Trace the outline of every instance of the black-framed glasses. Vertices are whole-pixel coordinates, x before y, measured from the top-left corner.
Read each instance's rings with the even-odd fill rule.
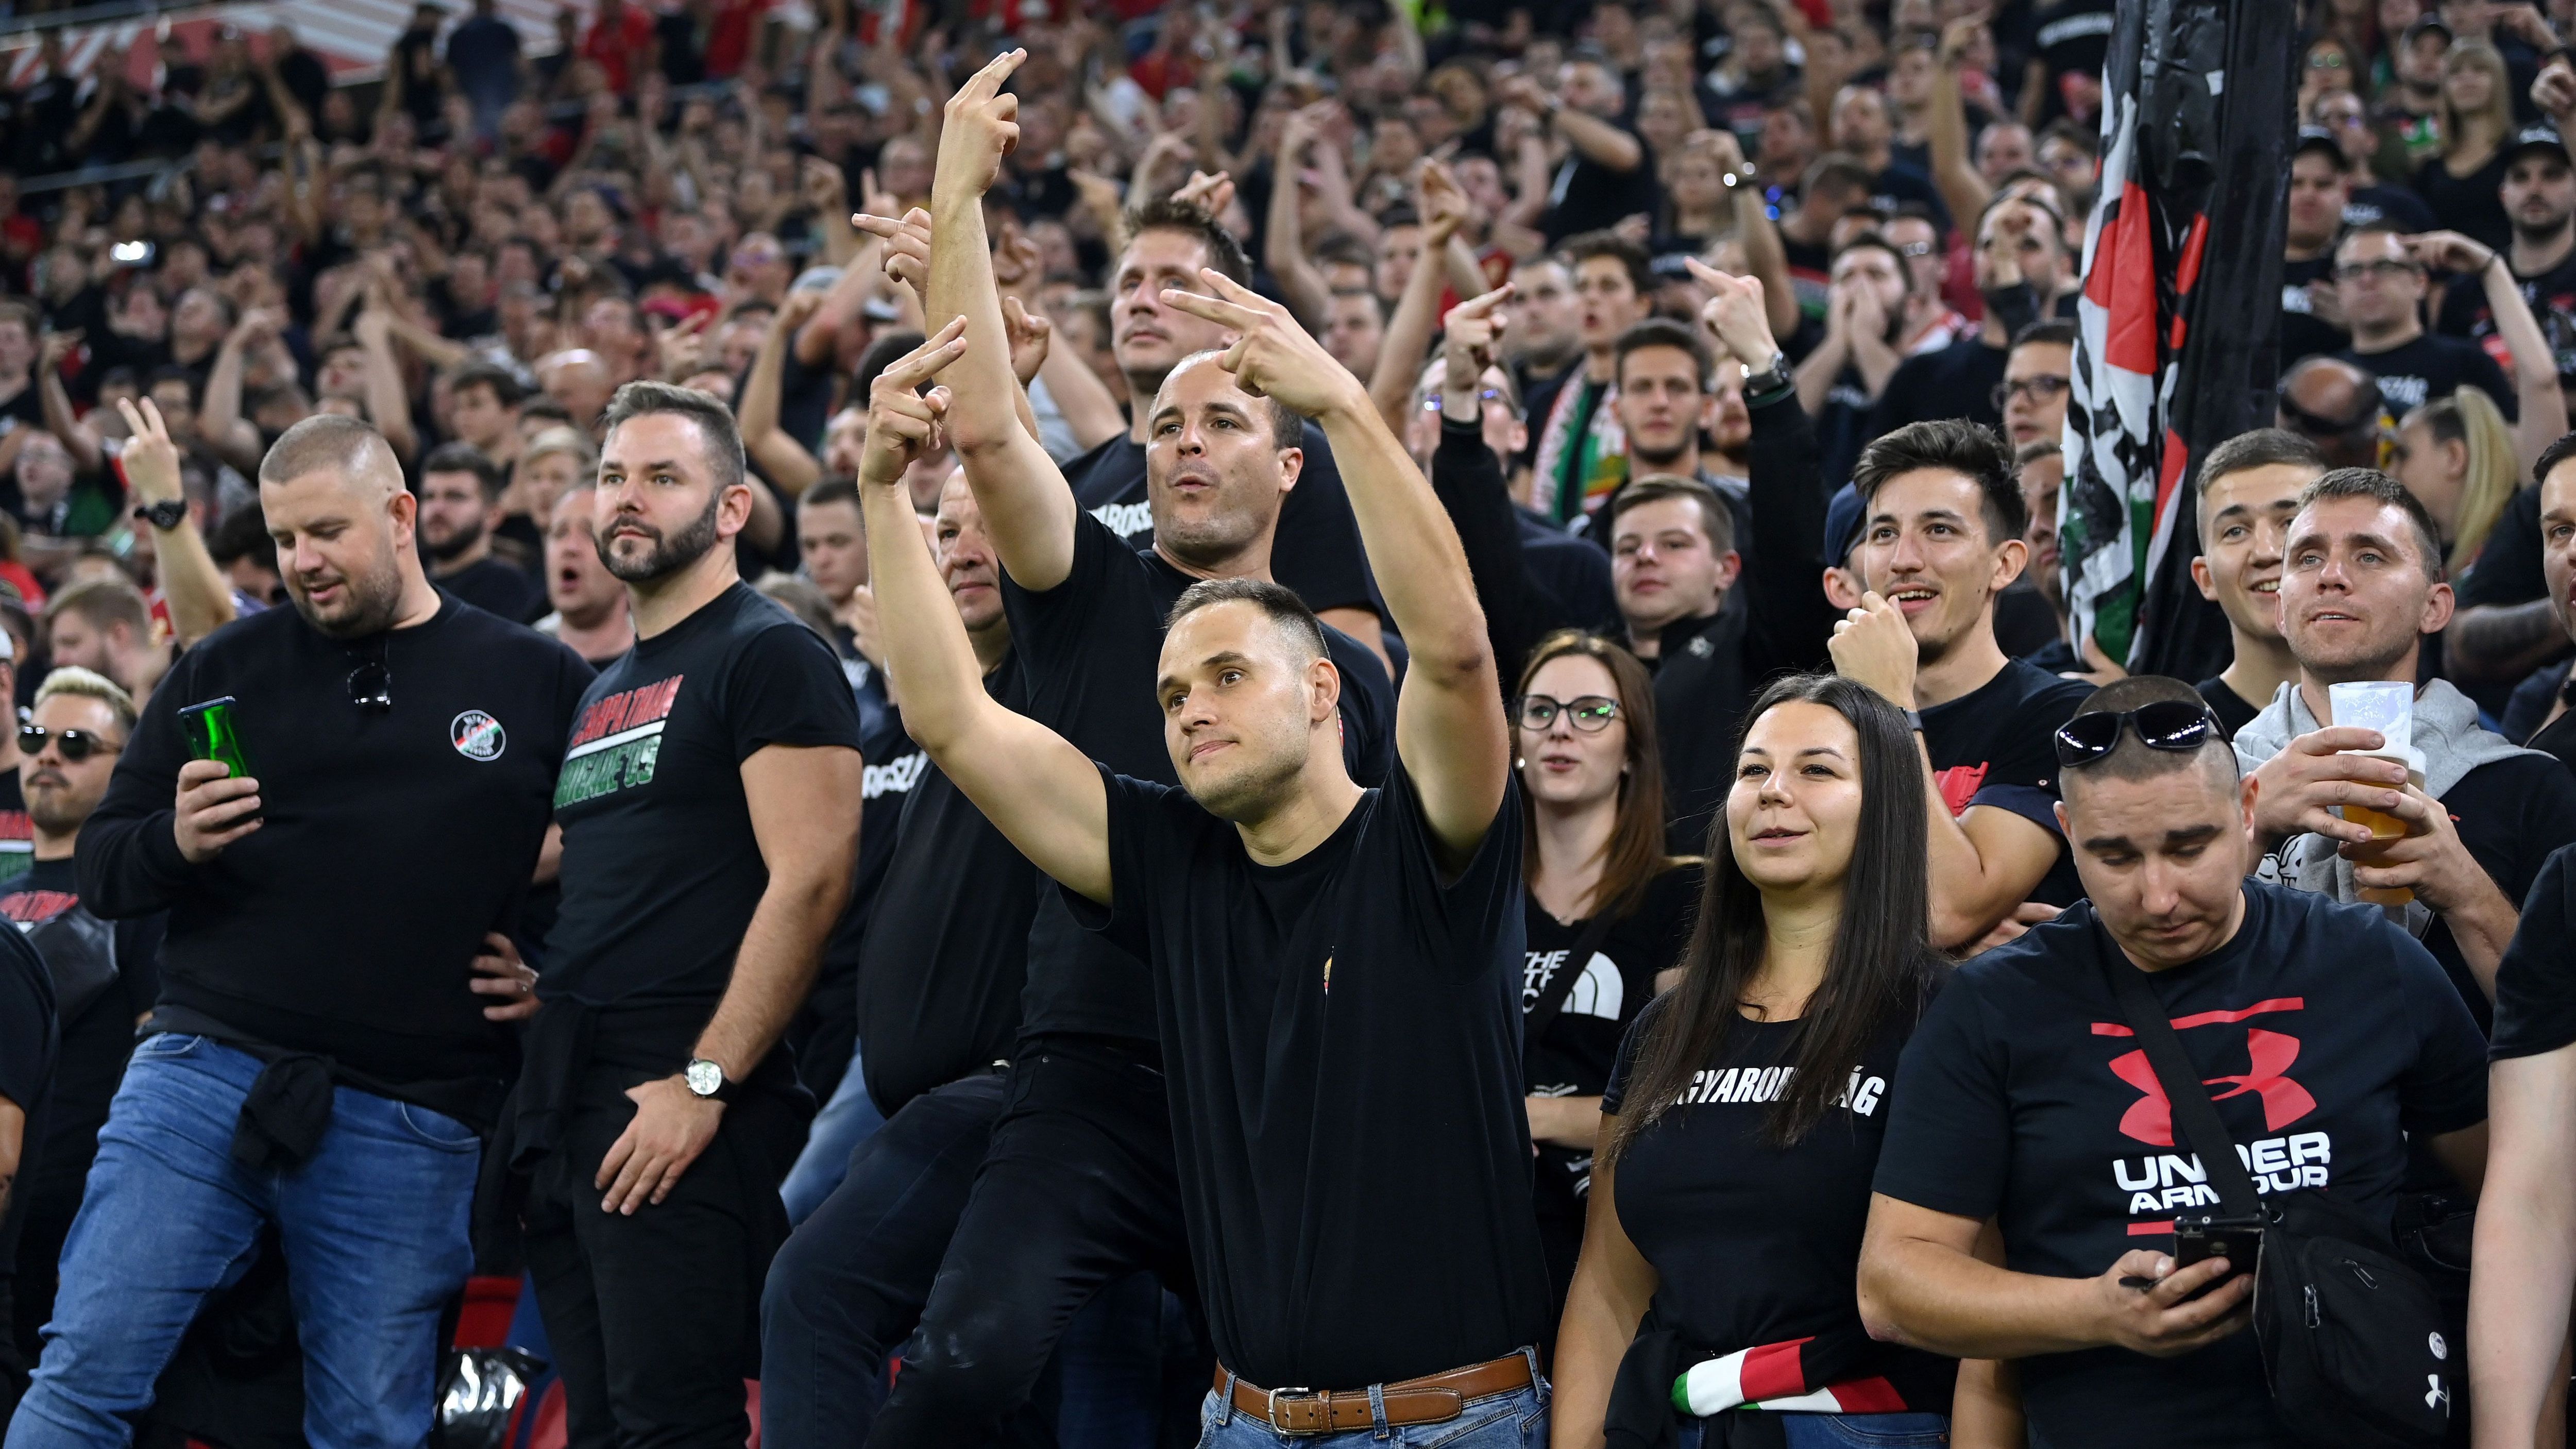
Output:
[[[393,706],[390,690],[390,670],[379,645],[379,656],[360,661],[347,675],[346,686],[350,702],[362,711],[370,713],[388,713]]]
[[[2050,375],[2036,375],[2022,379],[1997,383],[1990,394],[1991,405],[2000,413],[2015,397],[2026,396],[2035,404],[2043,404],[2067,391],[2072,386],[2069,378]]]
[[[19,728],[19,741],[22,752],[31,757],[41,753],[51,741],[66,761],[78,763],[86,760],[95,753],[118,754],[123,746],[96,732],[79,729],[48,730],[44,727],[27,724]]]
[[[2072,769],[2098,761],[2116,750],[2125,727],[2150,749],[2191,753],[2219,735],[2219,724],[2206,705],[2197,701],[2164,700],[2150,703],[2126,712],[2100,711],[2078,715],[2056,730],[2053,741],[2059,766]]]
[[[1517,702],[1515,715],[1521,727],[1536,732],[1549,730],[1562,712],[1574,729],[1587,733],[1599,733],[1620,715],[1617,700],[1602,696],[1582,696],[1565,702],[1543,695],[1527,695]]]
[[[2383,258],[2370,261],[2336,265],[2332,271],[2337,281],[2352,281],[2371,276],[2387,279],[2409,275],[2420,275],[2425,270],[2420,264],[2410,260]]]

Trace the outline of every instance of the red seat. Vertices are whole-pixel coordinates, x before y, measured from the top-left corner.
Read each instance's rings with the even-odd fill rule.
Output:
[[[455,1349],[497,1349],[507,1345],[507,1335],[519,1302],[522,1280],[516,1277],[479,1276],[468,1278],[452,1344]]]

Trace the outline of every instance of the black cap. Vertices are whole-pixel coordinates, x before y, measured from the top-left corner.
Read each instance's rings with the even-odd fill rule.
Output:
[[[2403,33],[2402,43],[2410,45],[2421,35],[2428,32],[2439,32],[2447,44],[2455,37],[2452,30],[2435,15],[2426,14],[2409,24]]]
[[[2570,155],[2564,140],[2554,125],[2543,123],[2526,127],[2515,135],[2505,149],[2505,157],[2508,163],[2525,152],[2533,150],[2546,150],[2554,154],[2562,164],[2570,163]]]
[[[2340,143],[2332,132],[2322,127],[2306,126],[2299,130],[2292,154],[2294,158],[2312,150],[2322,151],[2332,159],[2338,170],[2347,169],[2348,163]]]

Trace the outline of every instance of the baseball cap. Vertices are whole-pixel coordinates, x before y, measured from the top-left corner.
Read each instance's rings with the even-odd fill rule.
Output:
[[[2523,153],[2533,150],[2545,150],[2551,152],[2563,163],[2569,162],[2570,157],[2566,143],[2555,126],[2546,122],[2524,128],[2515,135],[2505,149],[2505,159],[2508,164]]]
[[[1824,534],[1826,544],[1825,561],[1828,567],[1846,568],[1849,553],[1858,540],[1863,516],[1863,504],[1854,484],[1846,483],[1830,498]]]
[[[2293,159],[2310,151],[2321,151],[2333,161],[2338,169],[2346,169],[2347,163],[2341,145],[2333,133],[2325,128],[2317,126],[2303,126],[2298,132],[2292,155]]]
[[[2452,30],[2435,15],[2425,14],[2407,26],[2402,36],[2402,43],[2411,45],[2418,37],[2429,32],[2439,33],[2447,44],[2455,37]]]

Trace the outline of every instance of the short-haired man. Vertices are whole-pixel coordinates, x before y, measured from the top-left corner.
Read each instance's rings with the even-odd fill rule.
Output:
[[[1814,419],[1822,447],[1822,477],[1836,487],[1847,477],[1868,437],[1869,416],[1888,381],[1905,358],[1901,348],[1912,292],[1911,272],[1899,247],[1878,231],[1867,231],[1852,239],[1832,258],[1822,340],[1796,368],[1799,401]]]
[[[1549,412],[1559,389],[1582,370],[1586,355],[1579,328],[1579,313],[1571,269],[1561,257],[1544,253],[1517,263],[1510,274],[1514,292],[1507,309],[1508,324],[1501,339],[1500,353],[1516,381],[1529,416],[1542,418]],[[1535,446],[1536,428],[1522,458],[1505,462],[1526,462]]]
[[[2007,355],[2005,371],[1993,397],[2007,438],[2016,450],[2040,441],[2060,442],[2071,395],[2075,324],[2058,318],[2043,318],[2024,327],[2014,338]]]
[[[1731,359],[1720,363],[1695,325],[1658,316],[1636,324],[1621,335],[1614,349],[1612,406],[1627,450],[1621,481],[1655,474],[1695,480],[1718,495],[1741,517],[1745,510],[1746,481],[1740,459],[1727,456],[1727,429],[1721,420],[1731,396],[1739,412],[1732,440],[1739,454],[1744,446],[1744,423],[1740,421],[1743,369]],[[1720,446],[1713,454],[1703,455],[1702,435],[1711,435]],[[1750,365],[1764,371],[1779,357],[1776,350]],[[1589,521],[1578,522],[1588,533]]]
[[[2443,965],[2483,1025],[2493,996],[2497,964],[2516,927],[2519,907],[2549,852],[2576,839],[2576,778],[2547,754],[2519,748],[2478,724],[2475,705],[2442,679],[2418,683],[2421,640],[2447,623],[2453,604],[2435,527],[2423,504],[2385,473],[2343,468],[2326,473],[2305,489],[2288,529],[2279,591],[2281,630],[2299,672],[2234,739],[2235,749],[2260,791],[2254,802],[2264,877],[2348,901],[2399,892],[2403,902],[2388,905]],[[2416,686],[2410,746],[2420,757],[2421,786],[2409,782],[2414,764],[2364,753],[2388,748],[2379,731],[2335,724],[2331,684],[2390,680]],[[2370,825],[2338,816],[2340,805],[2355,805],[2401,818],[2409,834],[2375,843]]]
[[[947,109],[934,198],[926,315],[968,346],[946,369],[946,426],[997,561],[1027,713],[1130,776],[1170,778],[1153,664],[1174,603],[1199,579],[1268,579],[1272,543],[1302,477],[1304,420],[1275,402],[1244,393],[1213,352],[1180,357],[1141,405],[1154,547],[1140,553],[1082,508],[1022,419],[983,226],[983,194],[998,170],[1012,98],[995,96],[1008,56],[963,85]],[[869,1437],[878,1446],[982,1442],[1025,1403],[1072,1314],[1108,1283],[1147,1269],[1185,1283],[1183,1200],[1172,1179],[1172,1112],[1162,1091],[1151,981],[1131,952],[1084,931],[1058,892],[1041,890],[1030,930],[1020,1044],[1012,1056],[1014,1111],[994,1128],[983,1171],[952,1227],[941,1271],[922,1302],[881,1304],[889,1314],[918,1313],[924,1351],[908,1356]],[[1385,675],[1365,646],[1335,630],[1325,636],[1338,676],[1350,680],[1341,717],[1356,776],[1383,776],[1394,707]],[[887,1336],[879,1323],[773,1348],[844,1369]],[[908,1210],[899,1230],[850,1234],[831,1257],[844,1266],[922,1250]],[[1175,287],[1152,300],[1171,316],[1223,325]],[[887,550],[873,535],[887,524],[862,476],[872,566]],[[892,426],[882,400],[871,408],[869,460],[884,462],[877,431]],[[819,1383],[801,1382],[789,1411],[810,1424]],[[835,1196],[874,1197],[880,1185],[854,1174]],[[1225,272],[1212,266],[1187,280],[1204,289]],[[833,1204],[825,1206],[843,1229],[862,1225]],[[879,633],[891,633],[890,601],[880,600]],[[908,1267],[889,1263],[872,1277],[894,1280]]]
[[[1618,340],[1650,313],[1655,286],[1649,259],[1642,248],[1610,232],[1592,232],[1570,239],[1562,249],[1572,271],[1577,310],[1577,331],[1584,355],[1580,370],[1558,389],[1537,431],[1531,507],[1564,526],[1598,508],[1625,478],[1626,448],[1614,405]]]
[[[1550,204],[1537,223],[1551,245],[1601,224],[1655,211],[1658,194],[1654,154],[1628,119],[1629,99],[1620,69],[1596,52],[1584,52],[1561,65],[1551,88],[1528,74],[1508,78],[1497,88],[1501,100],[1521,105],[1540,117],[1568,144],[1565,159],[1549,192]]]
[[[2297,362],[2285,372],[2277,386],[2276,426],[2312,440],[2331,467],[2376,467],[2380,459],[2382,438],[2387,426],[2386,405],[2371,370],[2339,357],[2315,356]]]
[[[1521,904],[1512,866],[1520,841],[1492,651],[1454,529],[1365,392],[1282,308],[1227,280],[1214,300],[1172,291],[1166,300],[1235,331],[1238,347],[1173,374],[1151,414],[1179,448],[1246,397],[1319,417],[1344,459],[1363,538],[1411,656],[1400,708],[1399,764],[1381,790],[1362,788],[1347,771],[1338,705],[1342,679],[1317,619],[1288,591],[1255,576],[1199,581],[1177,601],[1151,689],[1176,787],[1121,775],[984,693],[964,634],[946,621],[928,558],[903,530],[907,507],[891,484],[938,423],[943,399],[913,399],[912,387],[1000,338],[998,318],[970,313],[877,381],[863,486],[876,588],[910,727],[929,753],[1101,931],[1150,963],[1195,1276],[1221,1367],[1205,1416],[1209,1445],[1276,1444],[1278,1435],[1512,1419],[1533,1434],[1547,1416],[1528,1345],[1544,1328],[1546,1281],[1527,1193],[1532,1155],[1516,1062]],[[1243,425],[1275,447],[1277,424],[1255,417]],[[1407,1231],[1387,1231],[1388,1204],[1401,1204]],[[972,217],[972,207],[940,213],[940,228]],[[989,69],[960,94],[998,83]]]
[[[101,918],[169,915],[158,1004],[117,1093],[61,1262],[61,1284],[43,1358],[9,1435],[18,1445],[121,1444],[199,1307],[272,1226],[283,1243],[305,1363],[305,1432],[318,1442],[418,1443],[432,1425],[440,1316],[472,1265],[469,1219],[482,1133],[495,1122],[513,1055],[503,1020],[525,1014],[528,972],[476,962],[486,934],[510,930],[549,831],[553,780],[589,669],[557,643],[442,598],[422,572],[413,538],[416,504],[382,435],[357,419],[323,414],[290,427],[263,461],[259,492],[294,607],[262,611],[214,633],[172,667],[122,752],[104,800],[79,832],[75,861],[80,898]],[[251,776],[191,756],[182,707],[225,697]],[[149,412],[131,416],[126,467],[177,468],[175,450]]]
[[[1325,310],[1323,337],[1331,357],[1361,377],[1373,375],[1386,325],[1386,309],[1375,292],[1364,289],[1338,289],[1329,294]]]
[[[420,463],[420,541],[433,583],[467,603],[515,623],[530,624],[545,614],[545,592],[527,570],[493,556],[493,540],[502,519],[506,473],[480,449],[463,442],[450,442],[433,449]]]
[[[478,360],[462,364],[449,375],[450,427],[457,440],[472,445],[506,474],[516,465],[522,441],[519,417],[529,394],[516,373],[497,363]]]
[[[599,557],[594,531],[595,485],[586,480],[556,497],[546,536],[546,595],[552,611],[533,626],[540,632],[559,638],[595,668],[604,668],[632,648],[635,635],[625,587]]]
[[[1819,589],[1825,494],[1817,485],[1815,436],[1785,372],[1770,372],[1750,409],[1749,505],[1740,515],[1705,478],[1652,473],[1629,483],[1610,503],[1608,524],[1615,590],[1632,650],[1655,672],[1658,716],[1678,724],[1661,737],[1671,838],[1682,851],[1698,850],[1734,776],[1733,746],[1738,717],[1764,682],[1780,672],[1813,667],[1823,657],[1837,614]],[[1702,326],[1726,353],[1720,369],[1765,368],[1779,359],[1758,282],[1709,271],[1700,280],[1715,294],[1702,310]],[[1655,369],[1623,361],[1623,380],[1647,382]],[[1623,407],[1652,395],[1622,387]],[[1742,594],[1732,606],[1720,607],[1741,578]]]
[[[2538,461],[2537,507],[2540,545],[2537,571],[2545,582],[2545,591],[2536,604],[2545,611],[2561,648],[2576,637],[2576,433],[2547,449]],[[2570,664],[2564,660],[2538,669],[2513,691],[2502,721],[2504,735],[2569,762],[2576,762],[2576,725],[2569,724]]]
[[[1224,330],[1160,301],[1166,288],[1204,293],[1201,269],[1211,267],[1239,283],[1248,283],[1253,272],[1240,243],[1194,203],[1156,198],[1132,210],[1127,219],[1128,240],[1112,273],[1112,350],[1135,404],[1130,429],[1062,465],[1080,506],[1141,549],[1152,545],[1153,517],[1148,497],[1146,406],[1182,358],[1231,343]],[[1303,467],[1299,487],[1282,506],[1274,565],[1277,577],[1309,602],[1327,622],[1376,648],[1382,647],[1380,627],[1347,502],[1329,445],[1311,425],[1302,434]]]
[[[2553,357],[2501,253],[2451,230],[2407,237],[2381,226],[2356,228],[2336,248],[2335,276],[2353,342],[2336,357],[2372,372],[2392,419],[2468,384],[2484,389],[2510,420],[2519,418],[2531,454],[2565,430],[2565,405],[2559,391]],[[2528,358],[2511,380],[2485,348],[2464,339],[2426,333],[2421,318],[2429,272],[2439,269],[2481,286],[2508,358]]]
[[[2192,560],[2191,574],[2203,598],[2217,604],[2229,623],[2232,653],[2226,669],[2195,686],[2231,741],[2297,674],[2297,664],[2282,633],[2279,597],[2286,534],[2305,488],[2328,470],[2323,454],[2305,436],[2279,429],[2259,429],[2221,442],[2203,459],[2195,485],[2197,529],[2203,552]]]
[[[1995,390],[2003,382],[2012,338],[2047,311],[2072,266],[2056,218],[2045,206],[2009,193],[1990,204],[1978,224],[1974,268],[1976,284],[1987,305],[1977,333],[1937,351],[1908,358],[1890,378],[1873,417],[1873,431],[1882,436],[1920,420],[1961,419],[1994,427],[2003,422]]]
[[[2285,364],[2302,358],[2339,352],[2350,344],[2334,276],[2334,246],[2345,225],[2344,213],[2352,186],[2343,149],[2332,132],[2314,127],[2301,130],[2292,155],[2285,211],[2281,306],[2282,320],[2280,355]]]
[[[2507,272],[2533,315],[2576,313],[2576,167],[2572,167],[2566,144],[2555,127],[2543,123],[2520,132],[2506,148],[2506,166],[2499,194],[2512,228],[2512,242],[2506,254]],[[2466,338],[2494,350],[2506,345],[2483,287],[2455,285],[2447,289],[2434,329],[2442,335]]]
[[[25,766],[28,813],[34,828],[34,863],[0,894],[0,915],[35,945],[55,983],[60,1046],[40,1143],[23,1159],[11,1195],[22,1220],[12,1290],[18,1321],[40,1323],[50,1317],[60,1256],[118,1083],[135,1042],[135,1023],[151,1010],[159,991],[159,949],[166,922],[159,914],[105,922],[82,904],[74,863],[78,834],[105,795],[113,769],[136,723],[136,708],[123,690],[102,676],[75,667],[49,673],[19,734],[32,749]],[[7,1273],[6,1243],[0,1243],[0,1274]]]
[[[1831,652],[1837,669],[1917,715],[1928,783],[1932,938],[1941,948],[1958,949],[1980,941],[2028,900],[2059,907],[2079,896],[2054,812],[2056,767],[2048,739],[2081,702],[2087,687],[2007,656],[1995,638],[1995,600],[2022,572],[2028,556],[2024,507],[2002,439],[1989,428],[1953,421],[1917,423],[1869,445],[1853,480],[1863,506],[1860,536],[1846,564],[1865,593],[1835,632]]]
[[[756,1368],[759,1288],[786,1225],[778,1194],[813,1108],[778,1040],[804,998],[853,878],[863,783],[856,708],[830,648],[792,615],[740,582],[733,543],[750,518],[752,488],[732,414],[708,396],[655,381],[621,387],[607,411],[593,522],[601,559],[628,587],[638,643],[587,690],[553,798],[563,833],[561,913],[549,937],[526,1064],[495,1151],[518,1188],[530,1273],[567,1391],[568,1424],[575,1440],[729,1441],[749,1434],[740,1381]]]
[[[77,666],[107,676],[137,698],[147,697],[171,664],[169,645],[156,636],[148,602],[138,589],[121,577],[91,579],[64,589],[48,600],[43,619],[48,646],[47,653],[53,664]]]
[[[2475,1024],[2421,946],[2378,915],[2247,879],[2256,797],[2188,684],[2140,675],[2094,693],[2061,738],[2064,828],[2089,900],[1958,969],[1915,1029],[1895,1079],[1858,1279],[1862,1316],[1875,1336],[1966,1359],[2014,1359],[2032,1440],[2123,1449],[2190,1443],[2284,1449],[2297,1442],[2271,1397],[2249,1322],[2253,1264],[2217,1258],[2177,1268],[2170,1234],[2178,1214],[2223,1212],[2207,1169],[2176,1131],[2169,1101],[2122,1008],[2116,973],[2136,973],[2172,1025],[2259,1192],[2271,1196],[2315,1188],[2386,1225],[2419,1143],[2474,1192],[2486,1158],[2483,1049]],[[2001,1228],[2002,1263],[1979,1257],[1976,1242],[1991,1222]]]

